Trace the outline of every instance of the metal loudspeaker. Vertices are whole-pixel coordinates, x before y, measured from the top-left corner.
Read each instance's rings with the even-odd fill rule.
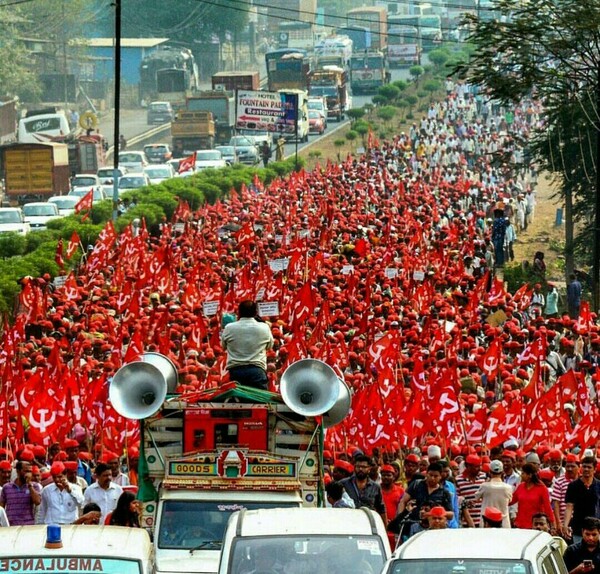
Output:
[[[174,393],[178,383],[178,376],[177,369],[173,361],[164,355],[154,352],[145,352],[140,359],[144,362],[148,363],[158,368],[164,376],[167,386],[167,394],[172,394]]]
[[[316,416],[324,414],[334,407],[340,394],[339,383],[339,378],[331,367],[322,361],[314,359],[304,359],[291,364],[283,374],[280,383],[280,391],[285,404],[296,413],[306,416]]]
[[[352,398],[350,390],[343,380],[338,378],[338,398],[332,408],[329,409],[323,416],[323,427],[328,428],[334,426],[343,421],[350,409],[351,405],[351,398]]]
[[[163,373],[157,366],[143,361],[136,361],[121,367],[115,374],[110,384],[109,391],[109,398],[116,411],[121,415],[130,419],[143,419],[152,415],[159,410],[167,394],[167,381]]]

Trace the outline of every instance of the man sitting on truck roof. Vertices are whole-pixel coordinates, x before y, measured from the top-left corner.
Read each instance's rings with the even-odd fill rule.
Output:
[[[257,318],[257,304],[253,301],[247,300],[241,302],[238,309],[239,320],[226,325],[221,336],[221,342],[223,349],[227,351],[227,360],[226,367],[229,371],[231,380],[235,381],[241,385],[267,390],[268,383],[267,372],[267,360],[266,351],[273,347],[273,337],[269,326]]]

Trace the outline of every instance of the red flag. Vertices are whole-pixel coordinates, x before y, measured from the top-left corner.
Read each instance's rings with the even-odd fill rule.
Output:
[[[596,447],[600,432],[600,427],[599,423],[600,419],[598,409],[596,406],[592,406],[588,412],[578,423],[571,433],[567,434],[566,439],[567,446],[579,445],[581,449],[585,449],[587,447]]]
[[[359,238],[355,243],[354,248],[354,252],[359,256],[364,258],[367,254],[368,250],[368,245],[369,245],[368,241],[364,238]]]
[[[71,238],[67,247],[66,255],[67,259],[71,259],[71,257],[75,254],[77,250],[80,245],[81,241],[76,231],[73,231]]]
[[[178,171],[179,174],[184,173],[188,171],[195,171],[196,155],[195,151],[193,154],[180,160]]]
[[[487,421],[488,417],[486,408],[480,408],[477,412],[472,420],[466,433],[467,441],[471,444],[482,443],[485,438],[487,427]]]
[[[528,384],[521,392],[521,396],[529,398],[533,401],[535,401],[539,399],[543,391],[543,384],[540,377],[540,361],[538,360],[535,364],[535,368]]]
[[[238,243],[238,247],[254,241],[256,237],[253,225],[251,221],[247,221],[236,233],[236,238]]]
[[[478,365],[486,376],[488,381],[493,380],[500,370],[501,358],[501,351],[502,349],[500,339],[494,339],[486,352],[479,360]]]
[[[179,199],[178,204],[173,214],[172,219],[175,222],[180,220],[184,221],[188,220],[191,214],[191,210],[187,201]]]
[[[75,205],[74,211],[78,214],[82,212],[82,211],[86,211],[86,215],[82,219],[82,221],[85,221],[89,215],[89,211],[92,209],[93,201],[93,188],[88,193],[82,197],[80,201]]]
[[[55,256],[55,261],[60,268],[63,269],[65,264],[63,256],[63,242],[62,238],[60,238],[57,243],[56,251]]]
[[[508,406],[503,403],[497,406],[491,413],[488,418],[488,425],[485,442],[488,447],[492,448],[501,444],[511,438],[520,439],[522,430],[522,402],[515,400]]]
[[[292,330],[293,330],[304,322],[313,314],[315,305],[312,288],[310,283],[306,282],[297,293],[290,310],[290,324],[294,326]]]

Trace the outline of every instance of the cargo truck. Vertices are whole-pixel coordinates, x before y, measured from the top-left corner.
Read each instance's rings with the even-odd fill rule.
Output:
[[[347,12],[347,22],[348,26],[367,26],[371,33],[371,44],[370,49],[384,51],[387,49],[387,25],[388,21],[387,8],[384,6],[363,6],[358,8],[352,9]],[[355,52],[358,47],[354,46]]]
[[[236,71],[232,72],[218,72],[212,76],[212,90],[230,91],[233,92],[237,89],[242,90],[260,90],[260,77],[258,71]]]
[[[4,202],[14,205],[37,201],[43,201],[54,195],[68,194],[69,190],[70,169],[69,164],[69,152],[67,144],[49,142],[47,143],[25,144],[16,143],[7,145],[0,148],[5,183]]]
[[[215,133],[215,124],[212,113],[208,111],[198,111],[178,110],[171,125],[173,157],[180,158],[191,154],[198,149],[211,149],[214,147]]]
[[[226,145],[234,134],[235,124],[235,101],[233,92],[218,90],[211,90],[200,92],[194,96],[187,98],[186,103],[186,109],[189,111],[200,111],[211,112],[213,116],[215,127],[215,142],[219,145]]]
[[[334,118],[338,121],[341,121],[347,108],[348,98],[348,81],[346,71],[340,67],[334,66],[326,66],[322,69],[312,71],[309,75],[309,97],[316,96],[325,97],[327,104],[327,114],[328,118]]]

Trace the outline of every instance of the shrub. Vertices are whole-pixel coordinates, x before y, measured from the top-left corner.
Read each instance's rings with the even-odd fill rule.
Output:
[[[27,237],[20,235],[17,233],[10,232],[6,233],[0,234],[0,258],[5,259],[17,255],[22,255],[26,253],[27,243]]]

